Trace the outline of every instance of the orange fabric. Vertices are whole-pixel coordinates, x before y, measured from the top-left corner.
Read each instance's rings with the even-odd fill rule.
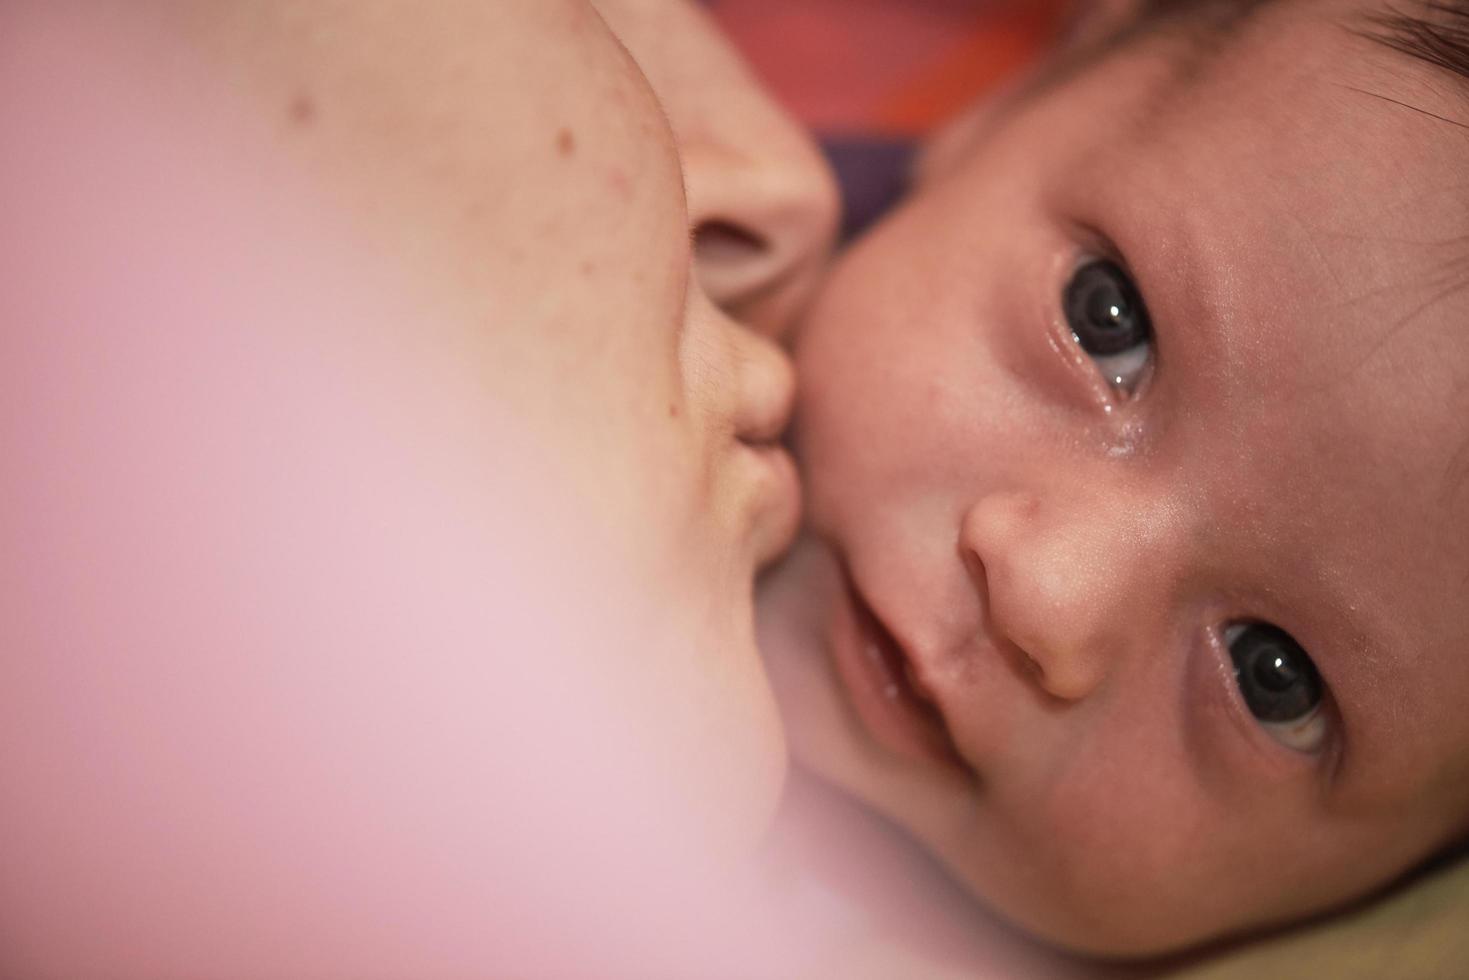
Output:
[[[711,11],[779,97],[801,120],[822,133],[859,134],[899,139],[916,137],[1020,69],[1057,35],[1068,0],[753,0],[715,0]]]
[[[1061,19],[1060,4],[1039,3],[971,31],[967,37],[957,39],[949,52],[936,54],[935,62],[926,70],[918,72],[907,84],[877,104],[871,121],[879,131],[915,135],[925,132],[963,109],[977,97],[993,89],[1022,70],[1058,35]]]

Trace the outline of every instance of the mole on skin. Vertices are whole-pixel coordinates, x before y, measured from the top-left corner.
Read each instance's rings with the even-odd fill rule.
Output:
[[[557,150],[560,156],[568,158],[574,155],[576,148],[576,141],[574,133],[569,129],[564,128],[558,131],[556,143]]]
[[[316,117],[316,105],[308,93],[303,92],[296,95],[291,102],[288,109],[288,114],[291,121],[296,124],[302,126],[310,124]]]

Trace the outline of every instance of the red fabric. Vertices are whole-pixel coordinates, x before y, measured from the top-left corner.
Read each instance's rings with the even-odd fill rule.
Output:
[[[1036,0],[1026,3],[998,0],[713,0],[712,12],[779,97],[804,122],[823,134],[854,134],[907,139],[925,132],[1024,65],[1059,32],[1065,0]]]

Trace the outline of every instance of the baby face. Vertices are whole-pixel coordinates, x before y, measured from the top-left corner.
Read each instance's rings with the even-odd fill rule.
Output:
[[[798,447],[808,481],[810,534],[763,592],[761,633],[798,758],[914,834],[988,905],[1044,938],[1098,954],[1148,954],[1295,918],[1372,889],[1458,837],[1465,828],[1469,617],[1469,467],[1468,198],[1462,193],[1469,134],[1441,117],[1465,117],[1456,81],[1360,35],[1373,26],[1353,4],[1321,2],[1271,6],[1232,26],[1228,40],[1164,28],[1078,67],[991,117],[963,149],[934,164],[914,198],[846,256],[798,339]]]

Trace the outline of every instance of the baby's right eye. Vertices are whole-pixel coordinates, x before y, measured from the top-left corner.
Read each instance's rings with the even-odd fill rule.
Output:
[[[1235,678],[1247,708],[1273,738],[1290,748],[1308,754],[1316,751],[1325,739],[1327,721],[1321,710],[1324,694],[1324,685],[1310,657],[1288,633],[1276,627],[1262,623],[1235,624],[1224,631],[1224,639],[1233,662]]]
[[[1079,265],[1063,291],[1063,309],[1070,329],[1077,343],[1096,362],[1109,384],[1129,394],[1135,389],[1151,359],[1153,334],[1149,314],[1137,289],[1129,276],[1116,262],[1105,259],[1093,259]]]

